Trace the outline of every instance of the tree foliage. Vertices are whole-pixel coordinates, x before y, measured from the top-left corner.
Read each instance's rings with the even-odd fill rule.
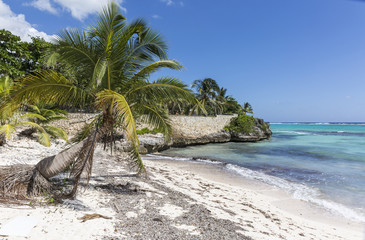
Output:
[[[239,115],[239,116],[232,118],[229,124],[224,128],[226,131],[240,133],[245,133],[247,134],[252,133],[256,124],[255,122],[255,118],[251,116],[243,115]]]
[[[14,80],[27,74],[45,68],[45,64],[44,60],[46,51],[52,44],[47,42],[43,39],[38,37],[32,37],[32,42],[22,42],[20,37],[14,35],[9,31],[2,29],[0,32],[0,76],[8,76]]]
[[[187,112],[194,113],[199,115],[203,114],[207,115],[228,114],[240,114],[253,113],[251,105],[247,103],[243,106],[240,105],[235,98],[227,94],[227,89],[219,86],[219,85],[214,79],[210,78],[206,78],[202,80],[195,80],[192,85],[192,87],[195,91],[195,93],[197,100],[196,104],[185,106],[177,105],[173,105],[171,109],[173,113],[176,112],[176,108],[181,109],[185,109],[180,112]],[[186,109],[188,107],[188,112]]]
[[[84,140],[55,156],[43,160],[38,163],[36,169],[39,178],[32,180],[32,186],[37,186],[46,179],[64,170],[65,166],[74,163],[71,171],[75,184],[71,195],[74,196],[82,173],[85,172],[88,180],[91,173],[95,145],[98,140],[104,139],[109,140],[111,150],[114,138],[114,132],[116,128],[122,129],[125,135],[132,145],[133,149],[130,153],[130,160],[140,174],[146,171],[138,151],[139,143],[135,125],[135,117],[162,131],[167,135],[171,133],[171,128],[164,103],[176,100],[190,102],[195,98],[185,84],[173,77],[165,77],[152,81],[148,80],[151,74],[162,68],[167,68],[179,70],[183,67],[176,61],[167,58],[167,45],[163,38],[141,19],[128,23],[115,2],[110,2],[100,13],[95,24],[85,30],[73,29],[65,29],[58,35],[56,43],[52,46],[53,54],[48,57],[49,62],[60,62],[72,67],[77,74],[73,77],[69,78],[53,70],[45,70],[23,77],[11,87],[8,97],[0,103],[0,112],[14,112],[23,103],[33,104],[37,103],[76,106],[84,106],[91,103],[99,113],[97,117],[88,127]]]

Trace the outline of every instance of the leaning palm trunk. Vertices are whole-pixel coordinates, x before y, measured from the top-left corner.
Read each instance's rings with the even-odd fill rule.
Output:
[[[22,164],[6,167],[0,169],[0,197],[7,198],[11,197],[24,198],[27,196],[36,196],[42,193],[50,193],[52,189],[52,185],[48,180],[64,171],[72,164],[71,176],[74,180],[74,186],[72,191],[67,197],[74,197],[76,193],[77,189],[82,173],[86,172],[88,182],[91,174],[93,159],[93,155],[96,143],[102,135],[102,131],[97,130],[87,138],[66,150],[63,151],[56,155],[45,158],[39,162],[35,166]]]

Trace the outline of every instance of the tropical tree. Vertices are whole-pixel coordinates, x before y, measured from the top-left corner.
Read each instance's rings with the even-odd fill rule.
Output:
[[[8,95],[10,88],[12,84],[12,80],[7,76],[4,75],[0,77],[0,99],[4,99]],[[4,124],[5,124],[7,117],[1,111],[0,113],[0,126]],[[6,142],[6,138],[5,134],[0,133],[0,146],[4,145]]]
[[[6,138],[10,138],[13,133],[14,133],[16,128],[20,126],[27,126],[31,128],[23,130],[23,134],[28,135],[36,134],[38,141],[43,145],[49,147],[51,142],[51,137],[57,138],[61,138],[66,141],[68,141],[67,133],[63,129],[53,126],[49,125],[50,122],[61,119],[65,119],[65,117],[58,114],[54,111],[49,109],[40,109],[33,105],[34,112],[24,114],[18,117],[16,117],[8,121],[9,122],[0,126],[0,134],[4,135]]]
[[[13,112],[23,101],[66,105],[81,106],[87,103],[93,104],[100,113],[85,132],[85,137],[82,141],[57,155],[42,160],[33,169],[36,173],[32,174],[28,167],[24,169],[22,177],[10,176],[5,179],[23,179],[14,186],[14,182],[2,181],[1,189],[9,190],[9,186],[16,191],[20,185],[28,184],[28,194],[35,194],[43,190],[48,190],[48,179],[58,174],[72,163],[71,175],[74,179],[74,186],[71,196],[75,196],[82,172],[86,172],[87,182],[91,173],[95,145],[102,137],[113,140],[113,135],[115,127],[121,128],[133,147],[130,157],[139,174],[146,171],[138,151],[139,142],[135,126],[135,117],[163,130],[168,135],[171,131],[166,109],[160,107],[164,101],[178,99],[185,99],[190,102],[193,98],[191,93],[183,83],[177,79],[169,77],[158,79],[152,82],[148,81],[150,74],[163,67],[180,70],[182,66],[176,61],[167,59],[166,50],[167,46],[159,34],[155,32],[142,20],[137,20],[129,24],[120,12],[118,5],[112,1],[99,15],[97,22],[86,30],[65,30],[59,34],[50,59],[66,62],[75,68],[80,77],[79,79],[69,79],[51,70],[44,71],[22,78],[11,90],[9,94],[11,101],[4,101],[1,106],[0,111]]]
[[[43,39],[38,37],[32,37],[32,42],[22,42],[19,36],[14,35],[9,31],[2,29],[0,32],[0,76],[7,76],[14,80],[25,75],[26,74],[46,68],[44,60],[45,55],[44,54],[47,49],[51,46],[51,43],[47,42]]]
[[[197,93],[196,96],[200,104],[204,106],[210,116],[211,115],[217,114],[219,108],[217,100],[217,96],[220,89],[217,83],[214,79],[208,78],[206,78],[202,80],[195,80],[192,85],[192,88],[196,90]]]
[[[250,113],[253,114],[253,110],[251,105],[247,102],[245,102],[242,107],[242,110],[244,114]]]
[[[231,96],[229,96],[228,95],[227,100],[224,106],[224,114],[238,114],[242,113],[242,106],[238,103],[236,99]]]
[[[14,35],[9,31],[2,29],[0,32],[0,76],[8,76],[12,79],[22,76],[26,73],[22,68],[23,61],[29,57],[26,50],[25,43],[21,42],[20,37]]]

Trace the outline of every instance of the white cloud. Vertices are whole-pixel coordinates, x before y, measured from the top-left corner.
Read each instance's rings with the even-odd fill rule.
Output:
[[[70,12],[73,17],[81,21],[86,18],[89,14],[93,14],[98,12],[99,11],[111,1],[109,0],[53,0],[54,4],[58,4],[60,6],[65,10]],[[123,11],[127,10],[121,6],[124,0],[116,0],[120,7]]]
[[[175,4],[174,1],[170,0],[162,0],[160,1],[166,3],[166,5],[170,6]]]
[[[152,15],[152,18],[157,19],[161,19],[161,16],[160,16],[156,14]]]
[[[41,32],[34,28],[30,23],[25,20],[25,16],[22,14],[15,14],[10,8],[10,7],[1,0],[0,1],[0,29],[5,29],[12,32],[12,34],[19,36],[24,41],[31,41],[31,35],[32,37],[36,37],[38,36],[43,38],[47,41],[51,41],[52,37],[44,32]]]
[[[47,11],[51,13],[56,14],[62,9],[66,11],[70,12],[73,17],[81,21],[87,17],[88,15],[97,13],[99,11],[111,1],[109,0],[35,0],[29,4],[28,4],[42,11]],[[126,9],[122,7],[123,0],[115,0],[119,6],[124,12]]]
[[[52,6],[50,1],[48,0],[36,0],[28,4],[38,9],[43,11],[47,11],[53,14],[57,14],[58,13],[57,9]]]
[[[184,6],[184,2],[183,1],[175,2],[175,0],[159,0],[164,3],[168,6],[171,6],[176,4],[182,7]]]

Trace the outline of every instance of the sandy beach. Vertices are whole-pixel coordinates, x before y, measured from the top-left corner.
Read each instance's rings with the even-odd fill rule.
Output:
[[[148,172],[147,177],[139,177],[133,174],[121,157],[116,154],[112,156],[98,147],[96,152],[93,173],[89,186],[80,188],[76,199],[57,204],[48,201],[23,205],[0,204],[0,233],[4,239],[206,239],[335,239],[364,240],[363,224],[340,218],[336,218],[320,209],[295,199],[280,190],[268,185],[234,176],[213,165],[200,162],[175,161],[145,155],[144,159]],[[0,149],[1,166],[19,162],[34,164],[42,157],[56,153],[65,146],[61,143],[53,144],[50,148],[46,148],[33,141],[23,139],[10,142]],[[25,225],[10,228],[17,221]]]

